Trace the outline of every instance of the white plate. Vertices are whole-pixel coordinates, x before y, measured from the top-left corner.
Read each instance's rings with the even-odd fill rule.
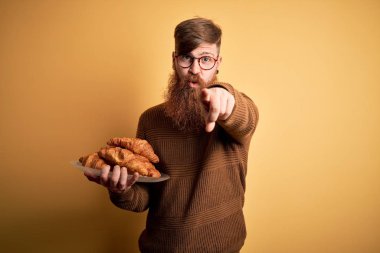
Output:
[[[91,176],[95,177],[99,177],[101,173],[101,171],[97,169],[95,169],[88,167],[82,166],[82,164],[78,161],[71,161],[70,164],[82,171],[85,172],[89,173]],[[138,180],[136,181],[139,182],[152,183],[164,181],[170,178],[170,176],[166,174],[162,173],[160,178],[156,178],[144,176],[139,176]],[[128,175],[128,178],[132,177],[132,175]],[[110,172],[109,175],[110,177],[112,174],[112,172]]]

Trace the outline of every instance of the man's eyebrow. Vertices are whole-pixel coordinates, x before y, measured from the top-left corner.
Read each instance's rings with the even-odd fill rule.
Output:
[[[216,56],[212,53],[212,52],[205,51],[201,52],[198,56],[212,55],[210,56],[214,57]],[[188,53],[187,56],[193,57],[197,57],[192,53]]]
[[[210,55],[214,57],[215,57],[213,53],[205,51],[204,51],[198,55],[202,56],[205,55]]]

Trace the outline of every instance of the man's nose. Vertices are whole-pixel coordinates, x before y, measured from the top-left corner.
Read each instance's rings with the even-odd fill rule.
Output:
[[[193,74],[198,74],[201,70],[200,65],[199,67],[199,63],[197,59],[194,59],[194,60],[191,66],[190,67],[189,71]]]

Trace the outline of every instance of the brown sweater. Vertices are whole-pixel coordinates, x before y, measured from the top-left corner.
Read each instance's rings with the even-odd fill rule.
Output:
[[[140,117],[137,133],[137,137],[145,139],[152,145],[156,153],[160,158],[160,162],[156,168],[170,176],[170,180],[158,183],[137,183],[124,195],[110,193],[111,201],[120,208],[132,211],[139,212],[149,209],[146,226],[138,241],[141,252],[180,253],[193,252],[205,253],[209,252],[222,253],[239,252],[244,243],[246,232],[244,219],[242,210],[244,202],[245,182],[249,144],[258,120],[258,112],[256,106],[248,97],[234,89],[230,84],[218,82],[218,86],[225,88],[235,97],[235,106],[231,115],[227,120],[219,122],[211,133],[182,133],[175,129],[170,119],[163,114],[163,103],[147,110]]]

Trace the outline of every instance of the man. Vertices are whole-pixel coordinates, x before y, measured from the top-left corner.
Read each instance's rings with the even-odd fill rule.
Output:
[[[149,210],[145,229],[140,236],[139,245],[141,252],[202,252],[239,252],[244,243],[246,232],[242,208],[244,203],[245,182],[249,144],[258,120],[258,112],[254,103],[245,95],[239,92],[227,83],[217,81],[217,73],[222,59],[220,55],[221,29],[210,20],[201,18],[196,18],[180,22],[175,29],[175,51],[172,55],[174,72],[171,76],[165,102],[147,110],[140,117],[136,137],[148,140],[161,160],[156,169],[171,176],[169,180],[152,184],[136,183],[138,177],[136,173],[128,180],[127,168],[114,167],[112,177],[107,177],[111,167],[104,166],[100,180],[86,175],[89,179],[106,187],[109,191],[111,201],[117,206],[123,209],[138,212]]]

